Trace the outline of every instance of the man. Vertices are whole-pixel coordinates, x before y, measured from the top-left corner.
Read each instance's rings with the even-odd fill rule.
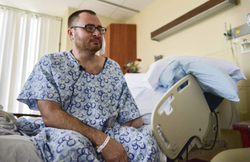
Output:
[[[89,10],[82,10],[74,13],[69,17],[68,24],[68,34],[73,44],[73,51],[50,54],[43,56],[34,68],[17,100],[27,104],[32,109],[39,109],[46,127],[37,135],[32,138],[38,149],[40,157],[45,161],[125,161],[159,161],[158,147],[155,141],[151,138],[147,129],[142,126],[142,120],[139,116],[139,111],[130,93],[125,81],[121,70],[118,64],[109,58],[103,58],[94,54],[102,48],[102,37],[106,30],[101,24],[95,13]]]

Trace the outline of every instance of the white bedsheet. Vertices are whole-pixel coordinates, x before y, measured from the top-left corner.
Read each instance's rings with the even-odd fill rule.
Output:
[[[140,111],[141,116],[143,116],[143,123],[147,125],[151,123],[151,114],[153,109],[158,102],[164,94],[166,91],[166,89],[159,87],[155,89],[150,88],[144,81],[144,80],[146,73],[139,73],[134,74],[132,73],[128,73],[125,75],[125,79],[132,95]],[[172,109],[168,103],[168,99],[161,107],[159,110],[159,114],[161,111],[165,111],[167,113]]]
[[[13,162],[42,162],[37,153],[35,145],[30,141],[29,137],[22,136],[18,135],[3,135],[1,136],[0,137],[0,161]]]

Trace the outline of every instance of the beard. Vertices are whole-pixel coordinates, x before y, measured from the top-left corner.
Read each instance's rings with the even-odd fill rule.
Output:
[[[100,41],[98,45],[97,44],[91,43],[92,39],[96,39],[98,38],[93,38],[89,40],[85,39],[81,37],[80,38],[78,34],[75,34],[75,45],[78,50],[83,52],[84,51],[90,51],[94,53],[95,53],[101,49],[102,45],[102,39],[99,39]]]

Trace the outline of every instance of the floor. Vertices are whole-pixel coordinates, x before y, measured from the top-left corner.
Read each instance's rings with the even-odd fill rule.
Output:
[[[200,156],[198,159],[203,160],[203,162],[205,161],[210,162],[214,156],[215,156],[222,151],[226,150],[224,149],[226,148],[219,148],[219,149],[213,152]],[[194,161],[193,161],[191,162],[196,162]],[[197,162],[199,162],[198,160]]]
[[[208,161],[203,160],[199,159],[193,159],[188,161],[189,162],[210,162]]]
[[[217,149],[215,150],[217,151],[213,151],[203,155],[199,156],[194,156],[198,158],[195,158],[187,161],[190,162],[210,162],[214,156],[215,156],[222,151],[226,149],[222,148],[219,148]],[[186,162],[186,160],[178,160],[178,162]],[[198,155],[200,153],[198,151],[198,154],[196,153],[195,155]]]

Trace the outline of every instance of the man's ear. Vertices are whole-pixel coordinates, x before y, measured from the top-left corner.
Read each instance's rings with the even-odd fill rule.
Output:
[[[68,33],[70,40],[73,40],[74,38],[73,30],[69,28],[68,31]]]

